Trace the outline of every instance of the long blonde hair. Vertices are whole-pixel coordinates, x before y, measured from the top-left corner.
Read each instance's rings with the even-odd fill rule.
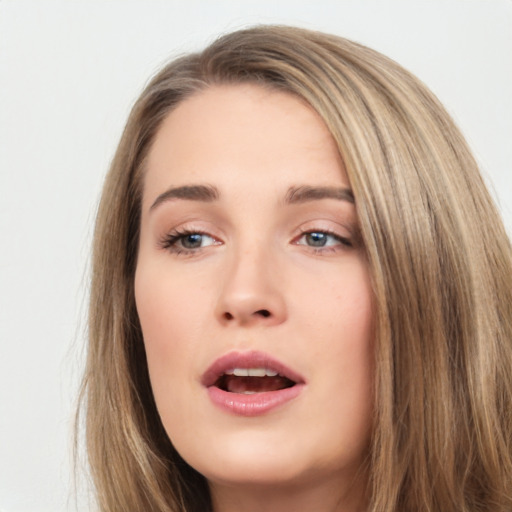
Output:
[[[370,511],[508,512],[512,511],[512,252],[510,242],[465,141],[439,102],[418,80],[394,62],[372,50],[342,38],[291,27],[262,26],[233,33],[220,38],[202,52],[182,57],[169,64],[150,82],[134,106],[104,186],[95,231],[89,325],[89,348],[82,397],[86,413],[86,438],[89,460],[101,511],[204,512],[210,508],[206,481],[180,458],[167,437],[157,413],[150,386],[141,331],[135,307],[133,286],[137,254],[144,161],[161,122],[178,103],[211,85],[248,82],[288,92],[304,99],[320,114],[340,149],[354,194],[373,285],[376,307],[376,397],[370,466]]]

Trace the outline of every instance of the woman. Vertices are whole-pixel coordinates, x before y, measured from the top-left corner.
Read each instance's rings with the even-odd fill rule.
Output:
[[[512,259],[510,243],[465,142],[439,103],[418,80],[381,54],[341,38],[289,27],[258,27],[224,36],[199,54],[186,56],[168,65],[152,80],[134,106],[105,184],[96,227],[90,314],[90,342],[85,380],[87,447],[101,511],[307,511],[512,511]]]

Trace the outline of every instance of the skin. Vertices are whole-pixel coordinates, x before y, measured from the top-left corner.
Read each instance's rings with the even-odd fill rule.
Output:
[[[318,115],[295,96],[254,85],[214,86],[182,102],[164,121],[150,150],[144,182],[140,243],[135,283],[136,302],[143,332],[151,382],[158,410],[170,439],[185,460],[207,478],[216,512],[281,511],[361,511],[365,509],[365,460],[369,443],[373,402],[373,315],[371,286],[364,251],[359,242],[355,205],[345,197],[312,198],[294,203],[287,201],[291,186],[350,188],[344,166],[329,132]],[[214,360],[232,351],[260,350],[279,360],[303,376],[306,383],[298,397],[264,414],[250,417],[230,413],[213,403],[200,379]],[[211,185],[219,192],[216,200],[173,198],[162,195],[172,187]],[[193,248],[183,246],[192,239],[181,236],[184,231],[195,233]],[[321,238],[324,247],[313,245]]]

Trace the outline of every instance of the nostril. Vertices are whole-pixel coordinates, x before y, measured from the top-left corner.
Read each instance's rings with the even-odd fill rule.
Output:
[[[228,311],[224,312],[222,316],[224,320],[230,322],[237,318],[244,322],[250,320],[248,319],[257,317],[264,318],[268,318],[272,316],[272,314],[268,309],[264,309],[254,311],[252,314],[246,316],[245,314],[240,314],[236,313],[234,314]]]

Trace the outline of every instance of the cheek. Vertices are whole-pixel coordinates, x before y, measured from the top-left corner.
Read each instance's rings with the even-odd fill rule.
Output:
[[[197,321],[197,313],[205,302],[204,296],[197,287],[184,286],[178,277],[155,265],[140,265],[137,270],[135,280],[135,293],[136,305],[143,334],[151,382],[157,403],[160,397],[167,396],[166,400],[173,395],[170,392],[179,380],[182,386],[185,378],[190,378],[189,374],[184,376],[184,368],[190,367],[201,328]]]
[[[158,261],[149,263],[142,260],[138,265],[135,277],[135,297],[137,310],[146,342],[168,346],[175,345],[174,340],[178,340],[184,335],[194,338],[194,333],[199,327],[197,321],[191,321],[192,316],[197,318],[197,312],[204,308],[209,299],[206,295],[207,288],[193,279],[188,275],[182,275],[165,262],[161,265]]]
[[[297,284],[295,295],[300,298],[295,303],[299,310],[297,316],[312,329],[320,330],[325,334],[324,339],[331,340],[340,339],[344,342],[335,343],[331,350],[342,350],[344,345],[352,341],[357,345],[365,344],[373,337],[373,294],[367,267],[361,257],[353,257],[344,261],[341,265],[334,268],[327,268],[324,273],[314,272],[303,274]]]
[[[336,282],[332,291],[331,310],[329,314],[333,319],[332,332],[337,333],[336,339],[332,339],[332,345],[330,352],[338,355],[332,358],[337,361],[343,378],[352,391],[348,396],[358,396],[357,390],[361,390],[361,397],[368,393],[369,389],[372,389],[374,364],[374,307],[371,285],[366,266],[357,261],[342,278]],[[366,405],[367,400],[361,402]]]
[[[330,410],[332,425],[343,426],[351,431],[351,435],[361,443],[360,447],[367,443],[372,419],[374,399],[374,308],[371,284],[366,266],[360,261],[356,260],[348,263],[340,272],[330,274],[330,279],[316,284],[310,283],[310,290],[314,291],[309,302],[309,319],[302,329],[311,333],[309,343],[314,342],[315,348],[310,361],[310,371],[316,375],[323,391],[319,393],[320,410]],[[306,319],[306,311],[301,317]],[[307,351],[307,344],[302,349]]]

